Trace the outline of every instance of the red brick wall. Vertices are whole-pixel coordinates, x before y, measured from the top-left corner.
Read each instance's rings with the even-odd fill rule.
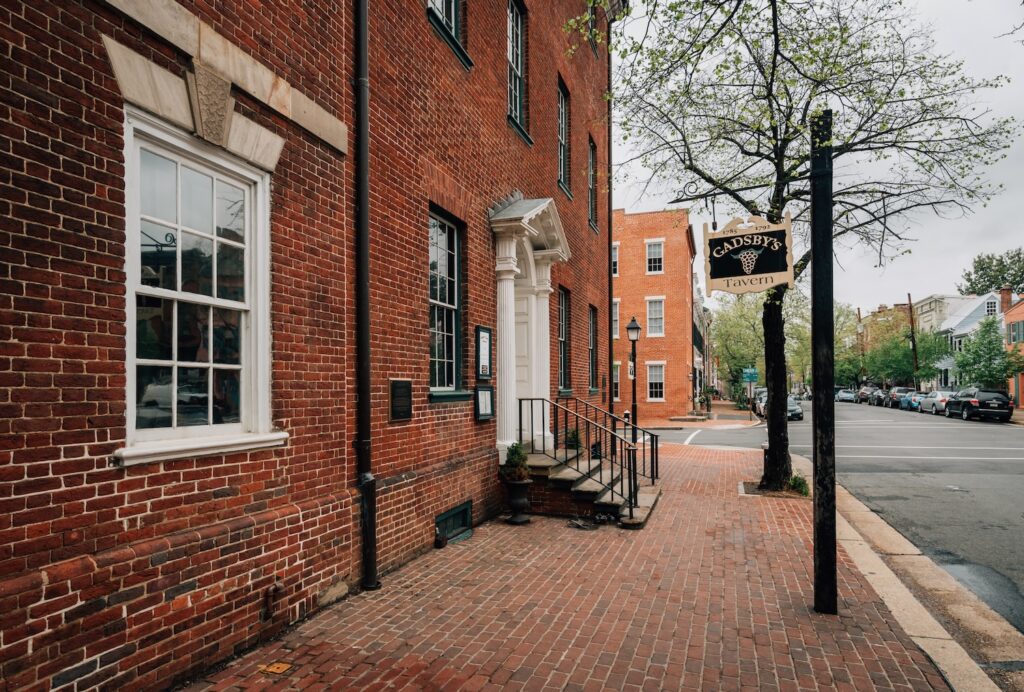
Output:
[[[14,687],[48,680],[140,688],[158,686],[231,654],[315,609],[327,590],[359,579],[358,494],[354,485],[354,251],[351,160],[236,89],[237,110],[286,139],[271,191],[273,423],[291,435],[285,449],[112,468],[107,459],[125,440],[125,332],[123,103],[99,37],[104,33],[180,76],[188,67],[187,57],[98,0],[8,4],[0,10],[0,28],[9,57],[0,76],[0,504],[0,673]],[[474,325],[495,326],[494,250],[485,210],[512,191],[555,199],[574,255],[571,265],[555,267],[554,282],[573,289],[574,381],[586,382],[587,304],[599,307],[601,373],[607,368],[607,202],[605,105],[607,54],[584,50],[568,59],[562,24],[579,3],[563,0],[529,5],[529,128],[535,144],[528,146],[505,122],[505,12],[503,2],[468,13],[467,48],[476,65],[468,72],[431,29],[422,11],[379,3],[371,20],[373,415],[374,474],[381,480],[378,513],[380,562],[384,573],[431,546],[434,516],[472,497],[477,522],[497,512],[502,500],[495,472],[494,423],[474,423],[472,403],[431,404],[427,401],[426,216],[430,202],[446,208],[465,222],[464,377],[471,386]],[[314,8],[234,1],[182,3],[213,27],[352,127],[351,54],[352,19],[341,4]],[[555,97],[559,72],[572,93],[573,200],[556,187]],[[414,420],[387,422],[387,386],[391,377],[409,377],[414,383]],[[587,228],[586,151],[588,132],[598,146],[600,233]],[[261,619],[264,590],[279,584],[270,619]]]
[[[694,250],[688,237],[688,215],[686,209],[630,214],[615,209],[613,216],[613,240],[619,243],[618,277],[613,279],[613,297],[620,300],[620,337],[614,341],[615,361],[621,361],[619,411],[629,411],[632,403],[632,384],[627,375],[630,347],[625,328],[634,314],[643,328],[637,347],[637,402],[640,425],[647,421],[685,415],[693,408],[693,383],[690,379],[693,365],[692,326],[693,322],[692,265]],[[665,402],[647,402],[647,361],[665,361]],[[647,296],[664,296],[665,337],[647,337]],[[664,238],[664,274],[647,274],[645,239]]]

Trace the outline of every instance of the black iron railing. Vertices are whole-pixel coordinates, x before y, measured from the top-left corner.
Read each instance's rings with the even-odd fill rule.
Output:
[[[627,439],[636,444],[638,474],[653,484],[659,479],[659,436],[651,431],[635,425],[629,421],[587,401],[572,397],[559,397],[556,401],[560,404],[591,420],[595,421],[615,432],[620,432]]]
[[[595,481],[605,490],[610,492],[612,501],[621,500],[627,506],[630,519],[637,505],[638,485],[637,446],[626,436],[560,403],[543,398],[521,398],[519,402],[518,422],[519,438],[533,453],[542,454],[577,471]]]

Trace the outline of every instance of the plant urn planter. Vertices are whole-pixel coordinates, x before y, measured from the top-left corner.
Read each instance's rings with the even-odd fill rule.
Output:
[[[522,525],[530,522],[530,518],[527,513],[530,509],[530,504],[528,496],[528,490],[533,481],[529,479],[524,480],[505,480],[505,484],[507,489],[509,505],[512,513],[510,517],[506,519],[507,523],[515,525]]]

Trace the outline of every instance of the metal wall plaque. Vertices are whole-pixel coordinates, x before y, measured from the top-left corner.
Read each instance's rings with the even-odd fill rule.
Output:
[[[407,379],[390,379],[389,404],[389,421],[399,421],[410,420],[412,417],[412,381]]]
[[[752,216],[746,221],[741,218],[734,218],[719,232],[710,232],[708,224],[704,224],[705,276],[709,296],[715,290],[736,294],[764,291],[781,284],[794,285],[794,271],[792,253],[792,219],[787,213],[782,224],[772,224],[762,217]]]

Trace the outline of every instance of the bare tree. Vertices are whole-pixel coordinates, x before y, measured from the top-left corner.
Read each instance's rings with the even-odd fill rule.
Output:
[[[965,75],[960,61],[936,51],[929,32],[899,0],[638,0],[613,42],[620,59],[614,94],[619,125],[636,155],[626,165],[642,164],[647,181],[692,188],[691,200],[718,199],[734,210],[778,223],[787,209],[793,216],[799,241],[795,268],[798,276],[808,268],[810,118],[825,107],[834,110],[833,148],[835,160],[834,229],[840,246],[859,242],[873,247],[881,263],[904,249],[906,217],[921,212],[960,216],[998,191],[982,176],[983,167],[1002,157],[1017,131],[1013,119],[997,117],[974,102],[977,91],[1002,86],[1006,78],[975,79]],[[769,464],[761,485],[777,489],[791,476],[786,415],[786,375],[783,303],[785,287],[766,292],[762,308],[768,388]]]

